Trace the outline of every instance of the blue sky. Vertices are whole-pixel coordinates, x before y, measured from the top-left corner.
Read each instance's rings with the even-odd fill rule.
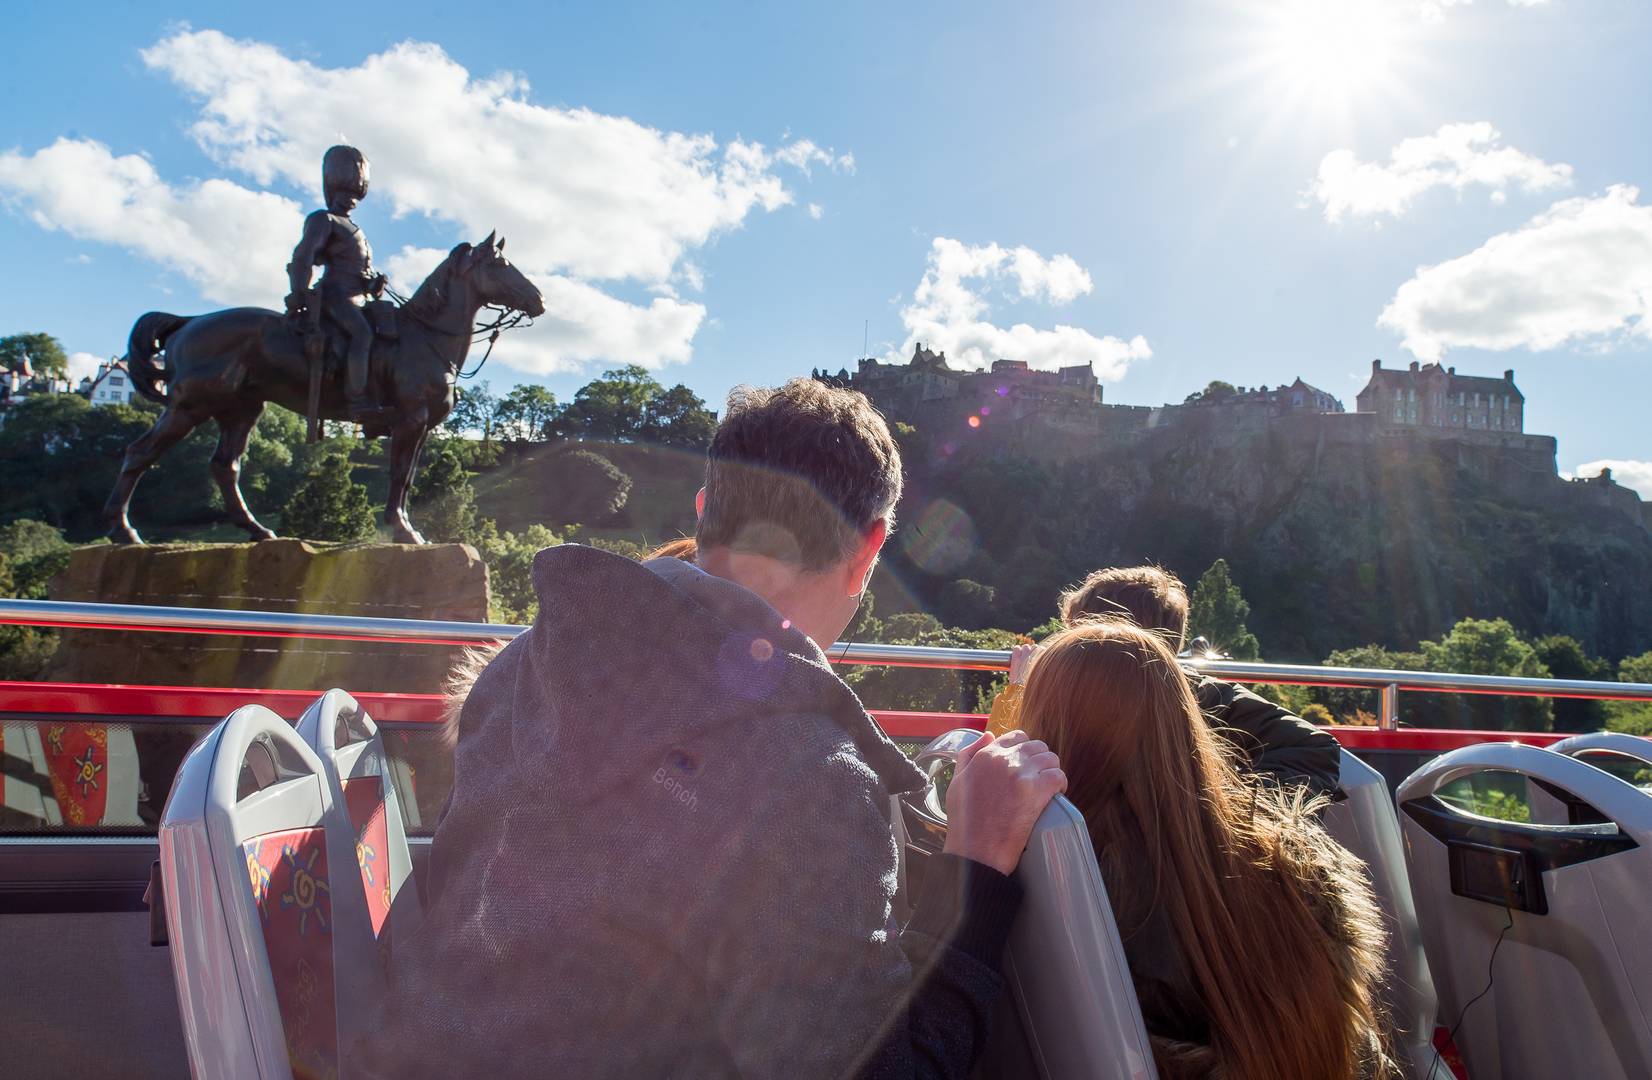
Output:
[[[319,151],[346,136],[374,159],[374,189],[359,215],[382,266],[414,281],[441,250],[499,226],[515,261],[541,282],[556,317],[501,345],[484,376],[495,387],[538,379],[565,397],[602,368],[641,361],[718,404],[730,386],[852,364],[867,333],[873,355],[897,355],[920,339],[959,357],[1095,363],[1111,402],[1176,401],[1216,377],[1247,386],[1302,377],[1352,403],[1376,356],[1392,367],[1421,356],[1487,375],[1512,367],[1527,398],[1526,429],[1558,436],[1562,469],[1605,460],[1652,497],[1652,368],[1652,6],[1626,0],[1210,0],[1148,4],[488,5],[486,19],[461,18],[452,6],[192,5],[35,5],[0,16],[11,47],[0,82],[0,310],[0,333],[46,329],[77,353],[118,354],[138,313],[278,303],[298,215],[319,203]]]

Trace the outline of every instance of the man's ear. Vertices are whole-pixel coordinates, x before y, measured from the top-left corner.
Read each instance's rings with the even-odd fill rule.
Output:
[[[702,486],[698,491],[695,498],[696,518],[698,523],[703,518],[706,497],[706,490]]]
[[[860,596],[868,586],[871,574],[887,537],[888,526],[887,521],[879,519],[862,536],[859,546],[850,561],[847,589],[848,595]]]

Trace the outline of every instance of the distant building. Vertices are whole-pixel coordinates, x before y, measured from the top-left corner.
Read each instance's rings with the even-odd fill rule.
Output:
[[[88,399],[93,406],[99,406],[130,403],[134,395],[134,389],[123,359],[112,358],[108,361],[100,362],[96,374],[83,379],[77,392]]]
[[[36,373],[32,367],[29,355],[24,351],[20,362],[14,367],[0,371],[0,423],[3,423],[10,409],[29,397],[44,394],[57,394],[70,392],[67,379],[56,378]]]
[[[1276,407],[1278,411],[1300,410],[1313,413],[1344,413],[1344,406],[1334,395],[1306,383],[1298,376],[1293,383],[1270,389],[1266,385],[1254,388],[1238,387],[1236,395],[1216,400],[1212,403],[1248,405],[1260,404]]]
[[[1501,378],[1458,375],[1454,369],[1412,361],[1408,369],[1383,369],[1380,360],[1373,360],[1371,380],[1356,398],[1359,412],[1374,414],[1380,427],[1415,427],[1499,433],[1522,433],[1524,396],[1514,384],[1514,370],[1506,370]]]
[[[1280,387],[1237,388],[1235,393],[1206,397],[1197,395],[1187,402],[1157,408],[1104,403],[1102,387],[1090,364],[1069,365],[1050,371],[1032,369],[1026,361],[997,359],[986,369],[954,369],[943,353],[918,344],[908,364],[889,364],[873,358],[861,358],[852,374],[846,367],[834,375],[816,370],[815,379],[864,392],[890,420],[905,422],[938,439],[946,453],[1054,459],[1080,457],[1146,430],[1183,423],[1214,424],[1235,430],[1262,428],[1283,417],[1345,412],[1342,403],[1332,395],[1298,379]]]

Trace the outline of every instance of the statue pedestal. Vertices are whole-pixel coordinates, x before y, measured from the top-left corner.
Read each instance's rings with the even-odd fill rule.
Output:
[[[290,538],[257,543],[86,547],[75,550],[65,571],[51,581],[50,597],[55,600],[477,622],[488,619],[487,569],[474,550],[466,545],[317,545]],[[353,691],[438,692],[457,650],[435,645],[195,634],[65,630],[44,677],[56,681],[301,690],[319,692],[335,686]]]

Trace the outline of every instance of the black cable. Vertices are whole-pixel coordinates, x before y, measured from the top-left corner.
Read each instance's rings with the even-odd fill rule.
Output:
[[[1505,906],[1507,921],[1498,936],[1488,962],[1488,977],[1486,985],[1483,990],[1462,1007],[1455,1024],[1448,1030],[1447,1042],[1455,1047],[1455,1037],[1466,1018],[1469,1009],[1491,991],[1493,985],[1495,958],[1508,931],[1513,925],[1512,907]],[[1435,1055],[1427,1080],[1433,1080],[1436,1070],[1443,1060],[1439,1045],[1434,1045]]]

